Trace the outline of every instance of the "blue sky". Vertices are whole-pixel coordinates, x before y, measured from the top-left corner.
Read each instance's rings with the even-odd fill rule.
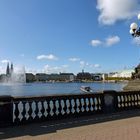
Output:
[[[25,66],[27,72],[42,72],[49,73],[70,72],[77,73],[83,69],[89,72],[107,72],[116,71],[133,68],[140,62],[140,54],[139,39],[133,39],[129,33],[130,24],[133,22],[139,22],[137,19],[137,15],[140,10],[140,2],[137,0],[96,0],[98,1],[92,0],[45,0],[1,0],[0,3],[0,73],[4,73],[6,65],[8,61],[13,62],[15,67]]]

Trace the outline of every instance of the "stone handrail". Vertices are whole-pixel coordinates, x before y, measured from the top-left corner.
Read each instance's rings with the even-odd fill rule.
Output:
[[[114,91],[105,91],[102,93],[80,94],[64,95],[54,95],[30,97],[18,97],[4,96],[0,96],[0,126],[6,125],[10,125],[27,123],[31,122],[44,121],[53,120],[71,117],[78,117],[84,115],[86,115],[108,113],[125,110],[139,108],[140,106],[140,91],[128,91],[126,92],[122,91],[118,92]]]

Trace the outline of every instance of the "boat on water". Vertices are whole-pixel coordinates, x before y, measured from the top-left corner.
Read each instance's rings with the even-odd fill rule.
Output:
[[[89,93],[93,92],[93,91],[90,86],[82,86],[81,85],[80,90],[84,92]]]

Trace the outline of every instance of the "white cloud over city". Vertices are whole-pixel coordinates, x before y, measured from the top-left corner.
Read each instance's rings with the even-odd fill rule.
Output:
[[[119,41],[120,43],[120,38],[117,36],[111,36],[107,38],[106,38],[105,42],[106,46],[111,46],[118,43]]]
[[[10,62],[10,60],[4,59],[0,61],[2,62],[1,63],[5,64],[6,62],[6,64]]]
[[[140,47],[140,38],[138,37],[134,38],[133,37],[132,43],[135,44]]]
[[[102,41],[98,40],[91,40],[90,44],[95,47],[100,46],[102,43]]]
[[[44,72],[48,74],[55,73],[61,73],[59,72],[63,73],[64,72],[68,72],[67,68],[70,67],[68,65],[56,66],[45,65],[43,69],[43,73]]]
[[[100,64],[90,64],[89,67],[94,69],[101,68]]]
[[[82,61],[80,61],[80,67],[84,69],[85,68],[90,69],[88,68],[92,69],[90,68],[94,69],[102,67],[99,65],[101,64],[92,64],[88,62]]]
[[[85,68],[83,67],[89,66],[89,63],[84,61],[80,61],[80,67]]]
[[[68,61],[77,62],[75,61],[80,61],[80,58],[73,57],[68,59],[70,60]]]
[[[27,67],[25,69],[26,73],[31,73],[35,74],[38,73],[42,73],[44,71],[41,69],[35,69]]]
[[[131,18],[136,15],[137,15],[137,14],[140,10],[140,4],[139,0],[97,0],[97,4],[96,8],[98,9],[100,13],[98,19],[99,23],[106,25],[110,25],[115,23],[116,22],[120,20],[126,20]]]
[[[6,73],[6,71],[5,67],[1,66],[0,67],[0,74],[2,74]]]
[[[46,60],[44,59],[51,60],[58,60],[58,59],[55,55],[51,54],[47,55],[39,55],[37,56],[37,60]]]
[[[95,68],[99,68],[102,67],[98,64],[94,64],[93,67]]]
[[[114,45],[120,42],[120,37],[118,36],[111,36],[107,37],[104,41],[100,40],[94,40],[94,39],[90,41],[90,45],[93,47],[100,47],[98,46],[105,47],[109,47]]]

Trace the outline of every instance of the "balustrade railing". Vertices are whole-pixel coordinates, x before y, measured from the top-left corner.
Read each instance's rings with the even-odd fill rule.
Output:
[[[104,113],[108,113],[126,110],[138,108],[140,108],[140,91],[132,91],[126,92],[122,91],[118,92],[114,91],[105,91],[102,93],[80,94],[74,95],[58,95],[38,97],[18,97],[4,96],[0,96],[0,126],[7,124],[19,124],[32,122],[41,121],[53,120],[71,117],[78,117],[84,115],[88,115],[100,113],[100,114]]]
[[[55,96],[38,97],[26,98],[13,98],[13,123],[26,122],[41,120],[58,119],[70,116],[77,116],[85,114],[90,114],[100,112],[102,111],[102,102],[103,98],[102,94],[87,94],[85,95],[75,95]]]
[[[118,104],[117,105],[118,110],[124,110],[125,108],[125,110],[129,109],[138,108],[140,107],[140,91],[130,91],[132,92],[129,91],[127,92],[118,92],[117,95]]]

